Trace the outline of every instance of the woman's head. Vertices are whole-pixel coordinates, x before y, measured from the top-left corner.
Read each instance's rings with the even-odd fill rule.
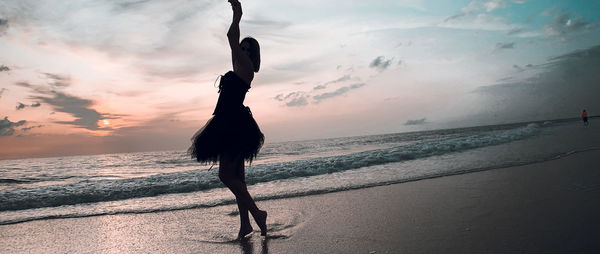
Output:
[[[260,48],[259,44],[257,40],[251,37],[245,37],[240,43],[240,47],[249,57],[252,63],[254,68],[254,72],[258,72],[260,68],[260,61],[261,63],[260,54]]]

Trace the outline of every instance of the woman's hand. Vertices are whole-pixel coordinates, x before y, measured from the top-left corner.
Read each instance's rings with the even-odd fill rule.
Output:
[[[234,20],[240,20],[243,12],[242,11],[241,3],[237,0],[229,0],[227,1],[231,4],[233,12],[233,16]]]

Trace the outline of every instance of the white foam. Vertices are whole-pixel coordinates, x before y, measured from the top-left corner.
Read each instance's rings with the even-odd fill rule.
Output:
[[[430,139],[426,141],[416,142],[390,148],[372,150],[342,155],[312,158],[292,161],[255,165],[249,166],[246,170],[247,175],[246,180],[249,185],[279,180],[328,174],[366,167],[464,151],[476,148],[502,144],[530,137],[539,131],[539,124],[530,124],[519,128],[481,132],[469,135],[446,138]],[[0,211],[26,209],[108,201],[145,197],[149,197],[173,193],[184,193],[221,188],[222,186],[215,173],[207,170],[193,170],[189,171],[160,174],[143,177],[113,180],[100,180],[92,181],[88,180],[67,184],[10,190],[0,192]]]

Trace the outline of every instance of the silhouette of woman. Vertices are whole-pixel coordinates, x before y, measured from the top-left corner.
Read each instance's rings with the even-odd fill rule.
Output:
[[[238,238],[242,238],[253,232],[248,213],[249,211],[261,230],[261,235],[265,236],[267,231],[266,223],[267,212],[259,209],[247,189],[245,178],[244,161],[251,161],[255,158],[263,144],[264,137],[252,115],[250,109],[242,104],[247,92],[254,77],[254,72],[258,72],[260,67],[260,50],[258,42],[254,38],[248,37],[239,42],[240,33],[239,24],[242,14],[241,3],[237,0],[229,0],[233,11],[233,19],[227,35],[231,50],[233,70],[220,77],[219,96],[212,118],[192,138],[193,143],[187,152],[199,162],[208,163],[214,163],[219,162],[219,178],[230,190],[235,196],[238,207],[241,223]]]

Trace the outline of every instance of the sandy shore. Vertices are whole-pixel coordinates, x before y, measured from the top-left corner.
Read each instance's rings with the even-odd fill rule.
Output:
[[[263,239],[256,233],[245,242],[230,241],[237,231],[237,220],[234,206],[141,214],[130,214],[38,221],[0,226],[0,252],[6,253],[374,253],[597,253],[600,249],[600,151],[590,151],[572,155],[558,160],[529,165],[364,189],[303,197],[259,202],[260,207],[269,211],[270,238]]]

